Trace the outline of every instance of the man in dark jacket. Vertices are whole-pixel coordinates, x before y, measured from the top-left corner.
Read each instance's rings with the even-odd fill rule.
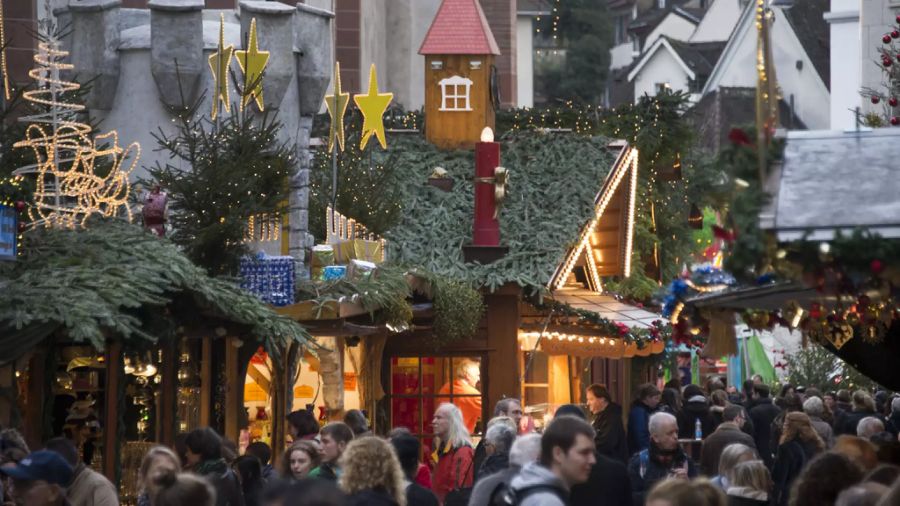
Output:
[[[835,435],[838,436],[837,430],[846,414],[852,411],[853,407],[851,401],[851,395],[849,390],[841,389],[837,391],[835,398],[835,404],[832,410],[833,414],[833,427],[835,430]]]
[[[771,468],[774,460],[774,449],[771,447],[772,423],[779,415],[780,409],[775,405],[770,397],[770,390],[768,386],[763,384],[754,385],[754,390],[753,394],[755,406],[750,411],[750,416],[754,426],[755,430],[754,440],[761,459],[766,463],[767,467]]]
[[[893,434],[896,437],[900,432],[900,397],[894,397],[891,403],[891,413],[886,424],[886,430]]]
[[[622,410],[621,406],[611,401],[610,395],[605,386],[598,384],[593,384],[588,387],[586,394],[588,407],[593,415],[592,426],[596,432],[595,441],[597,452],[624,463],[627,461],[628,455],[626,435],[622,419]]]
[[[651,441],[649,448],[632,456],[628,466],[628,471],[633,493],[633,504],[642,505],[649,490],[658,482],[668,478],[681,479],[691,479],[697,476],[698,472],[697,467],[679,445],[678,438],[678,426],[675,417],[667,413],[660,412],[651,415],[649,425]]]
[[[633,454],[649,447],[649,432],[648,425],[650,415],[655,412],[660,400],[661,394],[657,387],[650,383],[639,386],[638,393],[638,397],[634,402],[629,413],[628,424],[628,444],[629,454]]]
[[[504,470],[509,467],[509,453],[512,445],[516,437],[516,432],[511,426],[504,423],[496,423],[488,428],[483,439],[486,452],[486,457],[479,468],[475,472],[475,481],[490,475]]]
[[[746,434],[741,430],[746,416],[742,406],[736,405],[729,405],[723,411],[723,423],[707,438],[702,442],[700,465],[702,474],[712,477],[717,475],[719,462],[722,452],[729,445],[739,443],[755,449],[756,445],[752,437]]]
[[[852,395],[852,408],[849,412],[844,412],[840,419],[836,420],[834,430],[835,436],[846,435],[857,435],[857,426],[862,419],[868,417],[873,417],[883,421],[883,418],[876,412],[874,400],[869,394],[860,390],[856,390]]]
[[[702,437],[705,438],[714,431],[716,427],[716,423],[710,411],[709,403],[699,386],[691,384],[686,386],[683,392],[683,405],[682,410],[677,416],[679,431],[679,437],[685,439],[694,439],[696,423],[699,419],[701,426]]]

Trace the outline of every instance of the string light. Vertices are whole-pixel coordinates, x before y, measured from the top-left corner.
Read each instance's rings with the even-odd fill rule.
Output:
[[[11,98],[7,64],[5,28],[5,19],[3,9],[3,2],[0,0],[0,73],[2,73],[3,86],[5,98],[8,102]]]

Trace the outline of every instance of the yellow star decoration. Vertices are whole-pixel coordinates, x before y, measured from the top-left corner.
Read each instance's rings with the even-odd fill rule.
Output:
[[[363,116],[364,120],[360,145],[360,150],[364,149],[372,135],[375,135],[382,149],[386,149],[387,145],[385,135],[385,131],[382,117],[393,97],[393,93],[378,93],[376,69],[375,64],[371,64],[370,71],[368,92],[366,95],[358,94],[354,95],[354,100]]]
[[[334,94],[325,96],[325,102],[331,121],[331,125],[329,130],[328,151],[332,152],[336,138],[339,151],[344,151],[344,127],[343,120],[349,101],[350,93],[342,93],[341,87],[339,62],[336,62],[334,76]]]
[[[234,50],[234,45],[224,46],[224,14],[220,14],[220,31],[217,51],[209,57],[209,64],[213,77],[215,93],[213,97],[212,113],[211,115],[212,119],[217,118],[219,102],[221,99],[225,111],[230,113],[230,103],[228,81],[228,69]]]
[[[248,49],[235,51],[235,56],[244,75],[244,88],[241,103],[241,111],[245,108],[252,98],[256,103],[260,111],[264,111],[263,92],[263,81],[262,77],[270,56],[269,51],[259,51],[258,46],[256,19],[252,18],[251,22],[247,45]]]

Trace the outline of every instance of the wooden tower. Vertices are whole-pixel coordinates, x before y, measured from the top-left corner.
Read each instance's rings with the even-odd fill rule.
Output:
[[[495,103],[499,103],[497,77],[493,65],[494,56],[501,54],[478,0],[443,0],[419,50],[425,59],[425,122],[426,138],[440,148],[473,148],[485,126],[495,128]]]

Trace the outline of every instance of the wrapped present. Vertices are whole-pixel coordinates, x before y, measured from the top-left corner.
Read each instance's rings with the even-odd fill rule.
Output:
[[[340,241],[332,244],[334,255],[335,263],[340,264],[349,264],[352,259],[361,260],[375,263],[379,263],[383,261],[383,245],[381,241],[374,241],[359,239],[351,239],[353,240]]]
[[[294,303],[295,285],[295,268],[294,259],[290,256],[269,256],[262,253],[255,256],[246,256],[241,259],[240,270],[241,288],[257,296],[263,301],[276,306],[282,306]]]
[[[370,276],[371,274],[377,267],[376,263],[367,261],[354,259],[350,261],[347,271],[347,276],[351,279],[359,279]]]
[[[347,267],[340,265],[334,265],[330,266],[326,266],[323,271],[323,279],[326,281],[330,281],[344,278],[347,273]]]
[[[335,256],[334,251],[331,245],[317,245],[312,248],[311,269],[311,278],[315,280],[324,280],[324,269],[328,266],[335,264]]]

